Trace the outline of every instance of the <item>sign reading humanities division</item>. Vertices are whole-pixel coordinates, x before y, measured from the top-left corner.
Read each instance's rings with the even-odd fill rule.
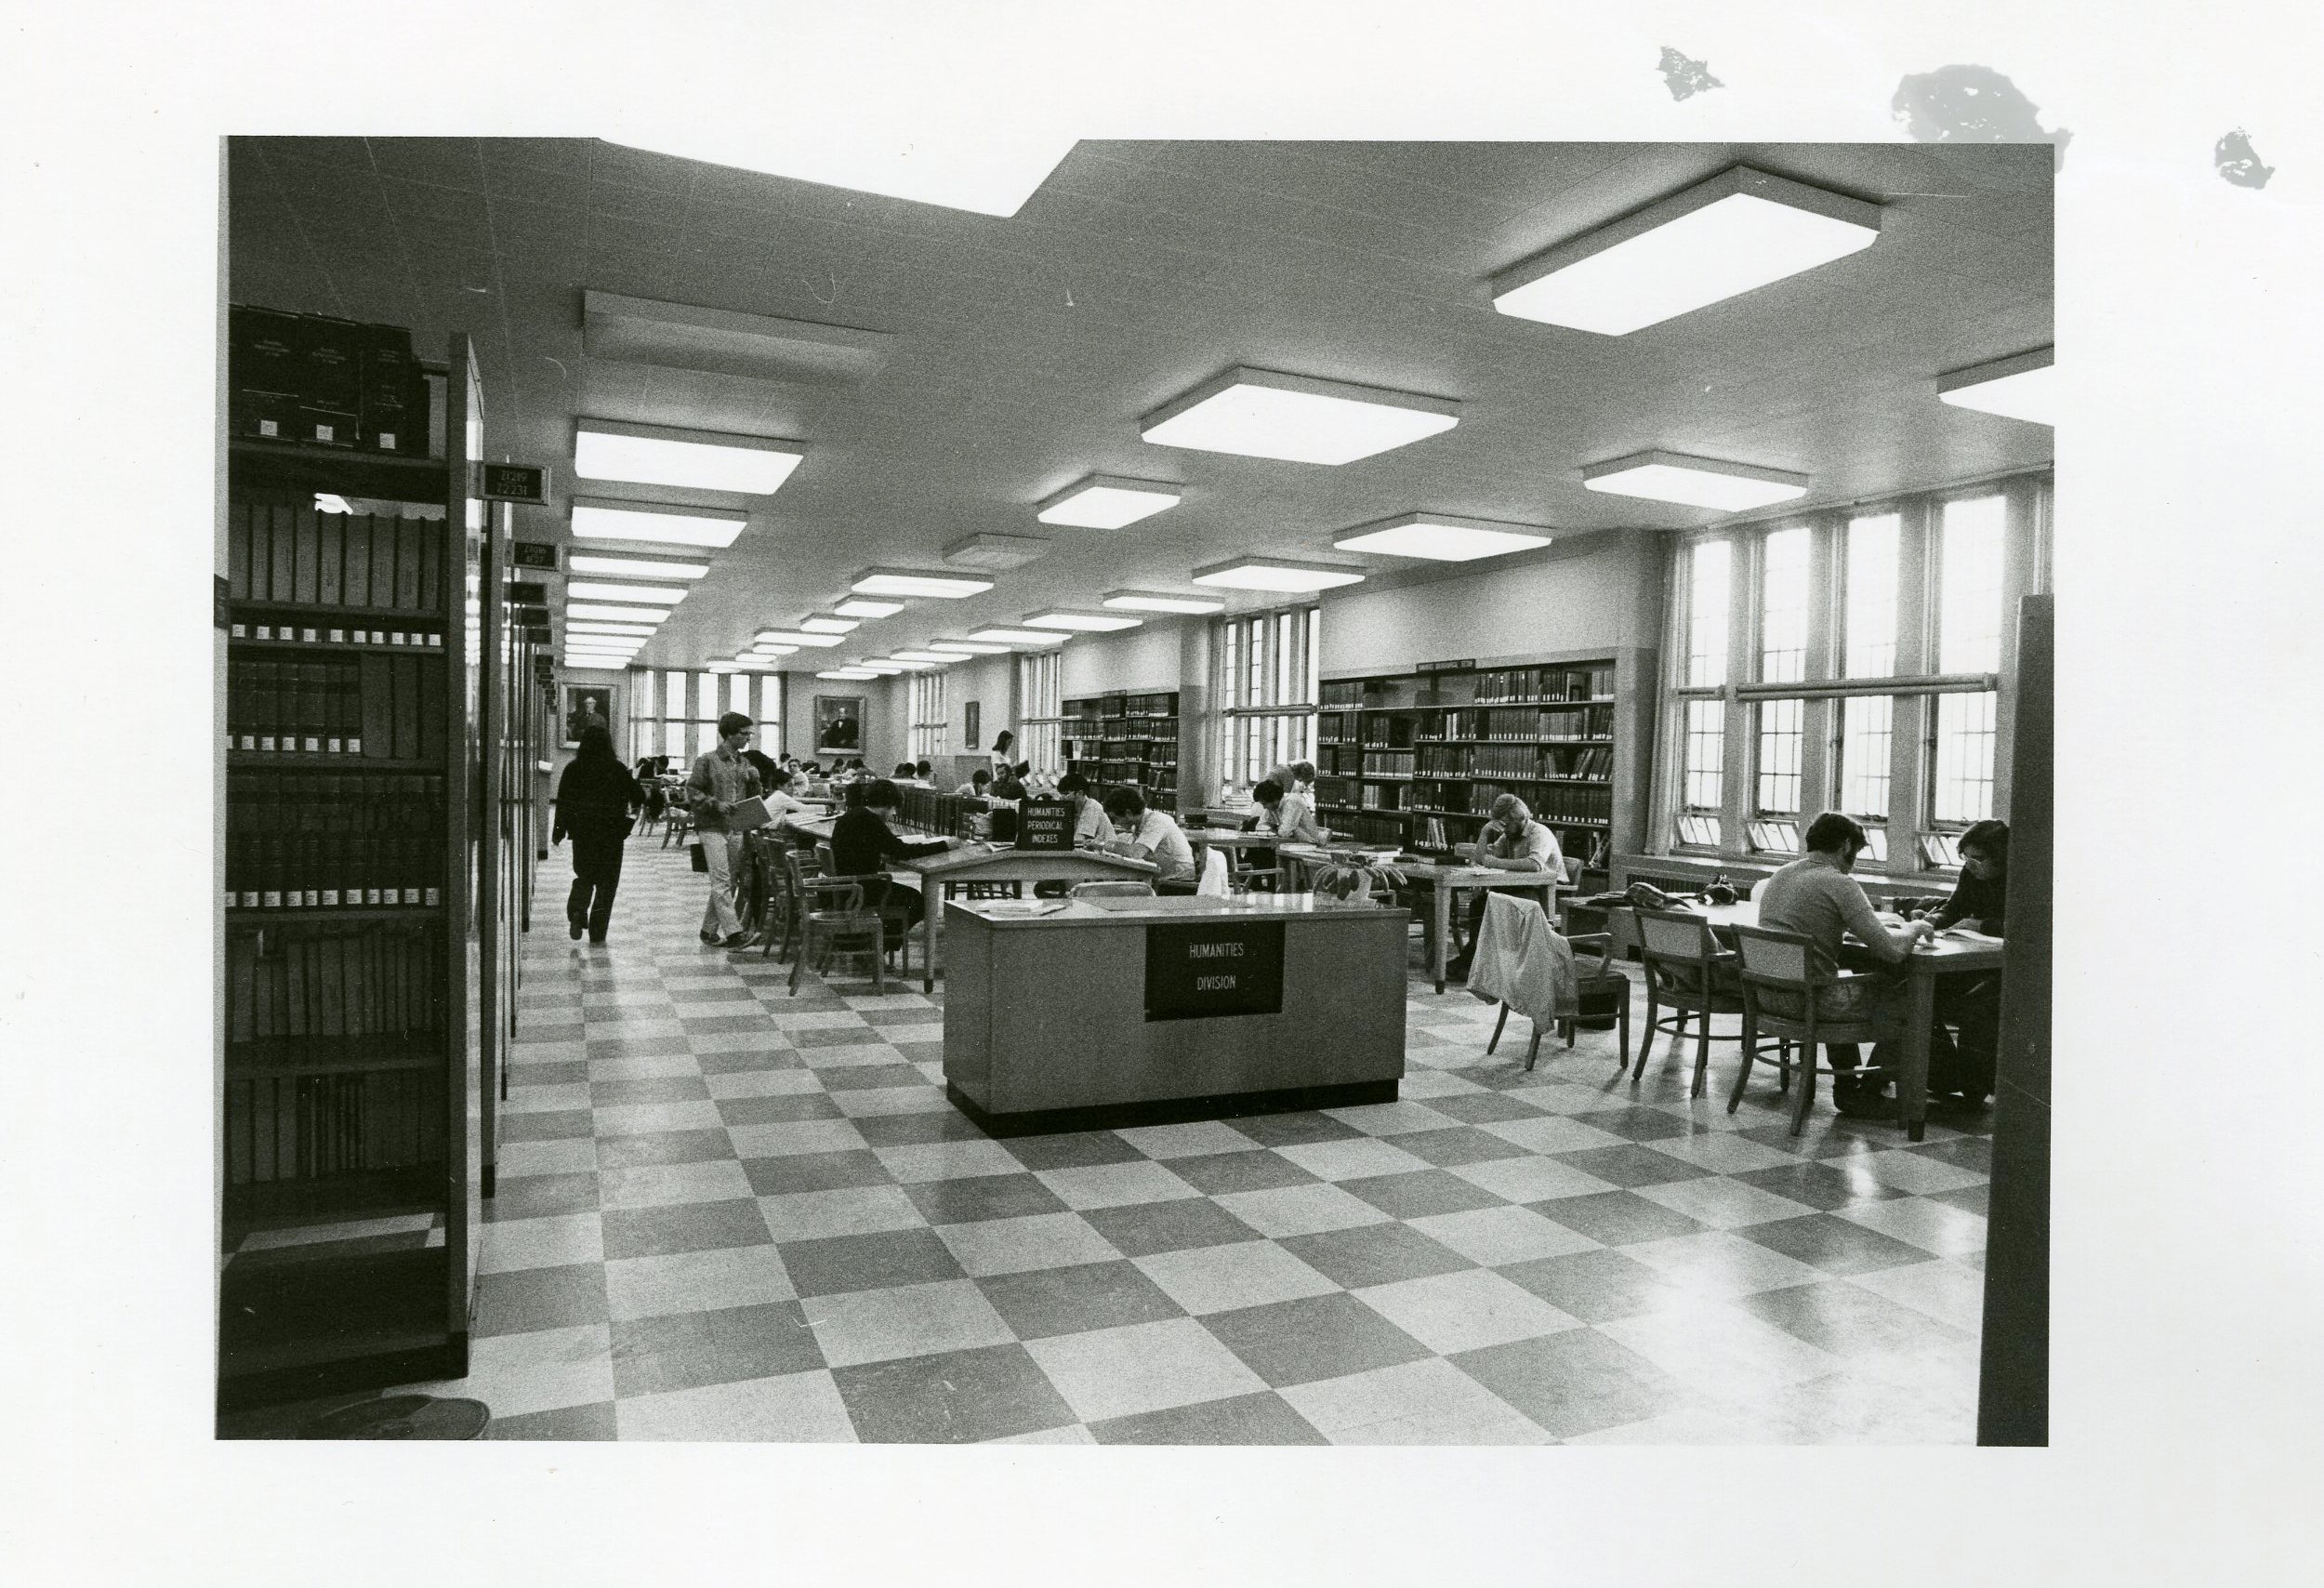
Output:
[[[1027,799],[1020,802],[1015,847],[1019,851],[1070,853],[1073,849],[1073,804],[1063,800]]]
[[[1146,929],[1144,1012],[1147,1022],[1281,1012],[1286,928],[1282,921],[1243,920],[1150,924]]]

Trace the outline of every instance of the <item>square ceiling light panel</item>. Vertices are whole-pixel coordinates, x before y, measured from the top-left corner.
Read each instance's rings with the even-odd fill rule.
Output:
[[[992,589],[997,582],[978,576],[939,571],[884,568],[869,568],[858,574],[849,584],[853,593],[879,596],[924,597],[935,599],[961,599]]]
[[[675,605],[690,592],[684,586],[668,586],[657,587],[576,580],[567,583],[566,593],[568,600],[603,601]]]
[[[996,572],[1020,567],[1040,558],[1050,549],[1050,542],[1044,537],[983,533],[954,541],[944,549],[942,558],[949,565]]]
[[[946,639],[939,639],[929,642],[929,649],[957,652],[971,655],[997,655],[1008,654],[1010,646],[986,642]]]
[[[885,662],[876,659],[856,658],[849,663],[850,667],[872,673],[876,676],[897,676],[908,670],[904,665]]]
[[[936,656],[949,664],[975,660],[980,655],[998,652],[1002,648],[979,646],[966,649],[944,644],[931,644],[914,654]]]
[[[567,618],[586,618],[622,622],[649,622],[656,624],[669,616],[668,609],[663,608],[569,602],[564,609]]]
[[[947,665],[966,658],[931,650],[916,648],[897,651],[891,654],[891,659],[900,662],[917,662],[942,665]]]
[[[1657,450],[1586,467],[1580,471],[1586,489],[1726,511],[1738,511],[1798,499],[1807,492],[1810,476],[1781,470],[1689,457]]]
[[[2057,412],[2053,348],[2043,348],[1939,376],[1936,388],[1941,400],[1951,404],[2033,423],[2054,426]]]
[[[971,630],[970,638],[978,642],[1005,644],[1010,646],[1060,644],[1068,637],[1064,632],[998,626],[988,626]]]
[[[638,129],[620,141],[635,147],[748,171],[1003,218],[1014,216],[1071,151],[1077,139],[1042,123],[1045,118],[1014,113],[968,122],[952,121],[922,98],[921,111],[948,120],[946,126],[921,126],[910,121],[879,126],[776,110],[740,117],[731,128],[713,117],[673,117],[667,125]]]
[[[1203,594],[1179,594],[1133,590],[1120,590],[1107,593],[1101,601],[1101,606],[1116,610],[1189,615],[1208,615],[1222,612],[1226,603],[1222,599]]]
[[[1143,619],[1116,613],[1090,612],[1059,608],[1048,608],[1027,615],[1022,620],[1024,627],[1038,629],[1058,629],[1079,632],[1114,632],[1142,626]]]
[[[710,549],[730,548],[747,523],[747,514],[712,509],[673,507],[657,504],[575,498],[571,507],[571,528],[575,539],[621,541],[682,545]]]
[[[1493,277],[1493,307],[1505,314],[1609,336],[1624,335],[1868,249],[1880,238],[1881,205],[1737,165],[1605,226],[1565,242]]]
[[[800,647],[774,642],[762,642],[755,644],[746,651],[739,654],[737,659],[759,658],[775,658],[797,654]]]
[[[1240,557],[1198,569],[1192,575],[1195,582],[1226,588],[1277,592],[1311,592],[1364,581],[1365,572],[1343,564],[1270,557]]]
[[[882,674],[866,668],[843,668],[819,671],[814,676],[821,680],[865,682],[880,678]]]
[[[1037,503],[1037,519],[1041,523],[1058,525],[1108,529],[1122,527],[1172,508],[1182,499],[1182,486],[1100,474],[1092,474]]]
[[[759,642],[823,648],[836,647],[843,642],[844,636],[797,629],[767,629],[757,631],[755,638]]]
[[[904,610],[904,602],[856,596],[835,603],[832,611],[836,615],[867,620],[884,617]]]
[[[913,671],[929,670],[936,667],[939,663],[896,655],[878,659],[888,666],[900,669]]]
[[[628,576],[654,579],[699,580],[709,572],[707,563],[657,559],[615,556],[576,551],[566,558],[567,572],[574,575]]]
[[[656,626],[649,624],[610,622],[602,620],[569,620],[567,624],[568,632],[576,634],[588,633],[627,638],[647,638],[654,633]]]
[[[588,358],[791,384],[847,385],[860,382],[885,366],[894,339],[889,333],[590,290],[584,290],[583,352]]]
[[[776,491],[802,461],[804,447],[790,441],[582,417],[575,421],[574,470],[584,479],[714,491],[746,496],[768,496]]]
[[[1142,438],[1155,444],[1318,464],[1340,465],[1410,443],[1456,427],[1460,404],[1446,399],[1238,366],[1205,382],[1141,420]]]
[[[1334,537],[1337,549],[1444,562],[1465,562],[1547,546],[1552,536],[1530,526],[1435,513],[1415,512],[1352,529]]]
[[[846,634],[860,626],[861,619],[831,614],[819,613],[811,615],[801,620],[798,627],[803,631],[819,633]]]

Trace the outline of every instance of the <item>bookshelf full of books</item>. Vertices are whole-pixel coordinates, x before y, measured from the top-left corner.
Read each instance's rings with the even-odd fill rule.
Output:
[[[1562,852],[1589,870],[1604,870],[1616,845],[1625,736],[1617,726],[1632,708],[1618,692],[1618,668],[1614,659],[1588,658],[1481,669],[1465,664],[1406,675],[1329,680],[1321,684],[1316,753],[1318,810],[1328,827],[1368,843],[1394,843],[1413,853],[1436,858],[1478,837],[1498,794],[1514,792],[1558,837]]]
[[[427,376],[390,328],[333,326],[313,371],[274,356],[251,364],[240,310],[231,343],[226,578],[227,692],[222,717],[224,1012],[219,1397],[222,1406],[465,1371],[477,1230],[476,949],[480,910],[473,840],[476,748],[487,671],[474,592],[484,539],[467,459],[430,455],[411,437],[449,436],[469,456],[480,440],[479,391],[466,337],[453,337],[439,399],[423,384],[416,416],[406,380],[385,409],[365,410],[361,381],[339,365],[384,347],[403,376]],[[294,424],[310,373],[330,421]],[[392,414],[391,445],[380,446],[364,412]],[[275,332],[305,317],[259,315]]]
[[[1180,740],[1179,695],[1172,692],[1111,695],[1064,700],[1062,734],[1067,771],[1081,773],[1102,794],[1106,787],[1137,786],[1150,807],[1169,812],[1177,811]]]

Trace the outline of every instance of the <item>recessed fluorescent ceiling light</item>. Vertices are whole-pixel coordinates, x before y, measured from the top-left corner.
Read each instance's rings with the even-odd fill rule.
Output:
[[[970,637],[976,641],[1005,643],[1010,645],[1046,645],[1062,643],[1068,636],[1061,632],[1007,627],[988,627],[972,629]]]
[[[1494,308],[1506,314],[1606,335],[1622,335],[1757,288],[1869,247],[1880,236],[1882,206],[1738,165],[1596,231],[1573,238],[1494,277]]]
[[[1459,421],[1459,404],[1448,400],[1238,366],[1199,386],[1148,416],[1140,423],[1142,439],[1156,444],[1327,465],[1342,464],[1398,447],[1453,428]]]
[[[726,665],[735,670],[767,671],[779,669],[775,661],[771,658],[753,655],[739,658]]]
[[[899,674],[906,670],[904,665],[860,659],[850,664],[853,668],[872,673],[876,676],[891,676]]]
[[[569,572],[575,574],[640,576],[650,578],[698,579],[707,575],[708,565],[705,563],[624,557],[580,552],[569,555],[566,561]]]
[[[747,127],[722,129],[705,117],[640,134],[628,146],[789,179],[999,217],[1014,216],[1078,141],[1016,115],[980,122],[969,137],[956,132],[932,136],[917,127],[895,127],[876,135],[852,124],[797,121],[772,126],[754,113]]]
[[[1216,614],[1224,610],[1225,602],[1218,598],[1197,595],[1178,595],[1129,590],[1110,592],[1101,600],[1101,606],[1120,610],[1197,615]]]
[[[819,671],[814,675],[820,680],[848,681],[868,681],[876,679],[883,675],[868,669],[853,668],[844,668]]]
[[[971,655],[1008,655],[1010,647],[1005,645],[944,639],[930,642],[929,649],[955,652]]]
[[[586,634],[629,637],[641,639],[649,637],[654,632],[654,626],[642,624],[631,624],[588,620],[569,620],[566,624],[568,634]]]
[[[753,496],[772,495],[798,467],[805,450],[796,443],[770,439],[626,423],[586,419],[577,421],[574,446],[574,470],[581,478],[684,487]]]
[[[1338,549],[1448,562],[1469,561],[1551,544],[1552,536],[1523,526],[1419,511],[1350,530],[1333,540]]]
[[[568,599],[673,603],[682,601],[689,592],[685,587],[651,587],[588,581],[570,581],[565,589]]]
[[[1121,527],[1174,507],[1182,499],[1182,490],[1176,485],[1093,474],[1050,496],[1037,506],[1037,519],[1044,523],[1107,529]]]
[[[797,629],[768,629],[758,631],[754,638],[760,642],[771,642],[796,646],[835,647],[843,642],[843,636]]]
[[[1274,558],[1242,557],[1197,569],[1193,576],[1195,582],[1237,589],[1289,592],[1313,591],[1359,582],[1366,576],[1363,571],[1337,564]]]
[[[569,602],[564,610],[568,618],[593,618],[618,621],[650,621],[657,623],[670,615],[667,608]]]
[[[1063,609],[1048,609],[1027,615],[1023,621],[1027,628],[1049,629],[1086,632],[1107,632],[1122,630],[1141,626],[1143,619],[1110,614],[1083,612]]]
[[[1950,404],[2043,425],[2054,425],[2056,407],[2053,348],[2043,348],[1938,377],[1937,389],[1941,400]]]
[[[1796,499],[1806,493],[1810,477],[1797,473],[1687,457],[1657,450],[1583,468],[1582,482],[1591,490],[1730,511],[1742,510]]]
[[[905,602],[880,600],[859,596],[839,602],[832,609],[838,615],[866,619],[874,619],[891,615],[904,609]]]
[[[562,659],[562,666],[569,670],[588,670],[619,671],[624,670],[623,662],[617,658],[592,658],[568,655]]]
[[[892,658],[900,662],[915,662],[946,664],[961,658],[928,649],[907,649],[892,653]]]
[[[981,647],[976,650],[964,650],[944,646],[929,646],[921,654],[939,657],[947,664],[974,660],[985,649]]]
[[[860,626],[860,620],[833,615],[816,614],[803,618],[799,626],[803,631],[823,633],[846,634]]]
[[[928,571],[875,568],[863,571],[851,583],[850,589],[860,594],[959,599],[993,589],[996,581],[976,576]]]
[[[744,655],[750,657],[774,658],[797,654],[800,647],[781,643],[759,643]]]
[[[676,544],[714,549],[730,548],[748,521],[746,514],[576,499],[572,503],[571,526],[575,538]]]
[[[891,655],[883,659],[890,665],[898,668],[914,671],[929,669],[940,664],[934,662],[914,659],[899,655]]]

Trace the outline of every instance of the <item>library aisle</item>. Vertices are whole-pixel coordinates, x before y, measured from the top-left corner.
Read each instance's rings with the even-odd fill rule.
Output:
[[[702,885],[680,849],[633,838],[609,945],[570,944],[550,921],[531,933],[469,1378],[425,1388],[488,1402],[495,1438],[1382,1444],[1973,1442],[1990,1114],[1941,1115],[1915,1147],[1886,1125],[1819,1114],[1792,1140],[1770,1080],[1730,1118],[1722,1097],[1687,1101],[1690,1066],[1659,1043],[1643,1084],[1613,1079],[1613,1033],[1584,1032],[1571,1052],[1550,1038],[1530,1075],[1522,1017],[1489,1058],[1492,1005],[1426,990],[1415,941],[1404,1102],[1320,1113],[994,1141],[949,1106],[941,1089],[941,1000],[840,976],[786,997],[783,964],[698,945]],[[542,867],[542,897],[561,897],[570,851]]]

